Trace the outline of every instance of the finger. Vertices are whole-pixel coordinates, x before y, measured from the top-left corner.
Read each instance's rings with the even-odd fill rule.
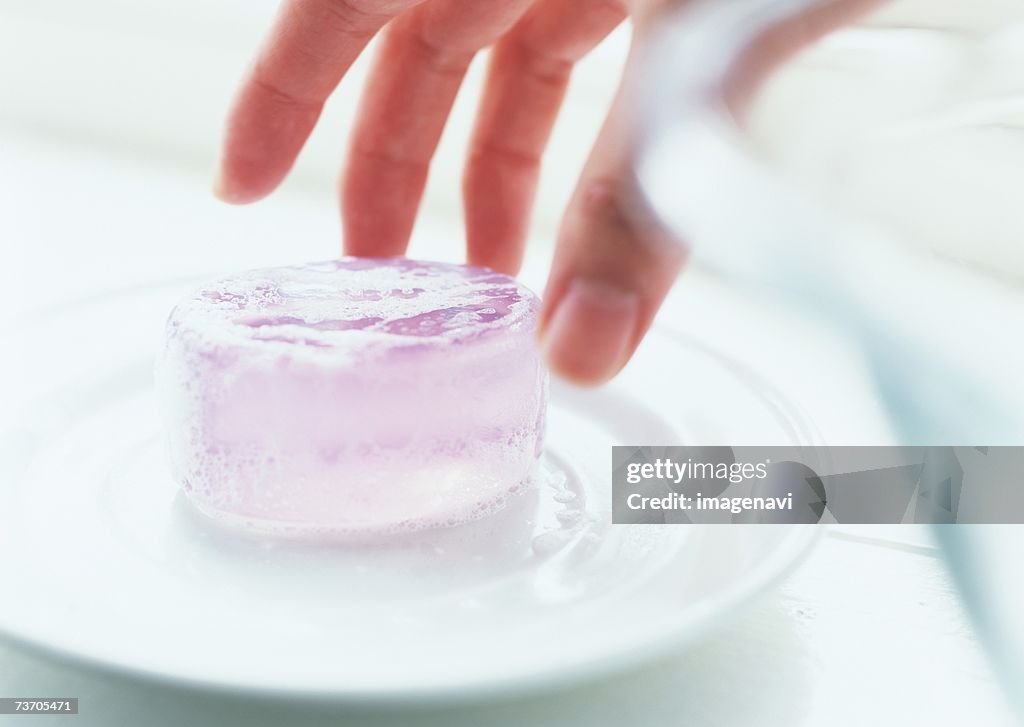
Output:
[[[371,38],[393,15],[420,0],[288,0],[284,5],[267,41],[242,86],[229,115],[221,158],[214,187],[218,196],[228,202],[245,203],[261,198],[274,189],[287,173],[316,122],[326,99]]]
[[[596,385],[615,375],[627,362],[651,324],[657,310],[681,269],[686,254],[682,245],[661,228],[644,205],[631,170],[627,112],[621,87],[564,216],[541,313],[539,334],[549,367],[558,375],[581,384]]]
[[[344,245],[347,254],[388,256],[404,253],[427,178],[428,168],[459,87],[472,58],[479,49],[490,44],[512,26],[531,0],[506,0],[502,2],[481,2],[477,0],[434,0],[397,19],[387,28],[363,93],[341,186]]]
[[[631,171],[630,121],[621,89],[600,135],[565,216],[541,314],[540,335],[549,365],[558,374],[582,384],[598,384],[615,375],[625,365],[641,341],[684,262],[686,249],[660,226],[641,199]],[[734,68],[734,75],[723,88],[727,102],[740,108],[766,74],[803,46],[878,3],[874,0],[836,0],[793,19],[786,20],[757,37]],[[626,78],[639,71],[627,63]]]
[[[573,65],[626,18],[625,6],[615,0],[544,0],[531,8],[494,49],[469,153],[463,183],[463,193],[469,262],[514,275],[520,267],[541,158],[565,94]]]

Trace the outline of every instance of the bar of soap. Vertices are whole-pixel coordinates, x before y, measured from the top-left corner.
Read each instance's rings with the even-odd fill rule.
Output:
[[[173,474],[192,503],[207,515],[262,531],[388,531],[457,524],[495,511],[514,492],[529,484],[542,448],[548,380],[534,343],[538,299],[512,278],[483,268],[408,260],[344,258],[327,262],[251,271],[212,282],[178,304],[170,314],[157,375]]]

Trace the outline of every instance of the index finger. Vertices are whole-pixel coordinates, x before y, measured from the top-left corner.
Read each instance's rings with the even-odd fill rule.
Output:
[[[392,17],[423,0],[287,0],[240,90],[229,115],[214,192],[224,201],[239,203],[255,201],[272,191],[286,175],[319,117],[323,104],[369,41]]]

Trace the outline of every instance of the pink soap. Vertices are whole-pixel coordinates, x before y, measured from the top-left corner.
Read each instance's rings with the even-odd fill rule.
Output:
[[[170,314],[157,378],[164,411],[172,472],[193,504],[209,515],[260,530],[309,532],[384,531],[456,524],[495,511],[511,493],[529,484],[542,448],[548,382],[534,343],[538,299],[512,278],[482,268],[407,260],[345,258],[321,263],[250,271],[212,282],[178,304]]]

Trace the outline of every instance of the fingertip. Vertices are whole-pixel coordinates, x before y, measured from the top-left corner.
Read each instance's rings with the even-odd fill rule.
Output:
[[[618,370],[608,373],[603,371],[597,372],[591,369],[575,365],[572,361],[568,361],[560,357],[553,357],[548,354],[546,349],[542,348],[542,357],[547,368],[557,378],[582,388],[591,389],[597,388],[609,381],[616,374]]]
[[[550,369],[558,376],[583,386],[596,386],[615,376],[627,362],[633,350],[642,318],[640,297],[635,292],[624,290],[598,280],[576,279],[570,282],[561,298],[553,303],[546,322],[539,331],[542,353]]]
[[[467,164],[463,177],[462,192],[467,254],[467,262],[513,276],[519,273],[523,260],[536,182],[537,168],[524,165],[510,165],[503,159],[495,159],[493,155],[475,155]]]
[[[240,197],[226,181],[222,168],[218,167],[214,175],[211,187],[212,194],[220,201],[229,204],[242,204],[245,200]]]
[[[232,172],[232,165],[226,156],[217,164],[211,184],[211,191],[218,200],[233,205],[243,205],[258,201],[272,192],[276,185],[275,181],[255,183],[262,176],[262,172],[259,168],[251,170],[249,174],[242,174],[236,169]]]
[[[230,204],[246,204],[258,201],[272,193],[288,174],[318,118],[321,106],[316,103],[283,99],[280,93],[270,90],[266,85],[250,80],[242,88],[228,114],[222,139],[220,153],[212,184],[213,194],[220,200]]]
[[[520,272],[523,256],[521,250],[512,245],[489,251],[485,253],[479,252],[475,246],[469,245],[467,256],[467,264],[486,268],[502,274],[514,277]]]

